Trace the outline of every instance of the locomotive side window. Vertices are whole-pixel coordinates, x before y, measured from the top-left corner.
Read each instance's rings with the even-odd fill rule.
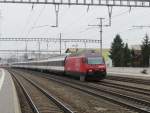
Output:
[[[64,61],[62,60],[58,61],[50,61],[46,64],[49,66],[64,66]]]
[[[85,63],[87,63],[87,59],[86,58],[82,58],[82,62]]]

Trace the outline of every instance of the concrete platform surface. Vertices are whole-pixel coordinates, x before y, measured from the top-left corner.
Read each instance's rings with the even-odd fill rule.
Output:
[[[15,87],[12,79],[11,76],[8,71],[4,70],[5,69],[0,68],[0,113],[21,113],[21,111],[19,102],[18,97],[16,92],[16,88]]]
[[[136,78],[146,79],[150,79],[150,68],[138,68],[124,67],[110,67],[112,68],[107,68],[107,71],[108,75],[116,76],[120,76],[125,77],[123,76],[127,77]],[[140,73],[145,69],[147,70],[147,74]]]

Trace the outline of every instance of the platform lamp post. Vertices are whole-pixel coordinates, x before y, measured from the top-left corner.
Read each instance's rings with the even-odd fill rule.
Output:
[[[86,40],[84,43],[84,47],[86,50]]]
[[[18,52],[18,48],[17,51],[17,62],[19,62]]]
[[[149,56],[149,68],[150,66],[150,54]]]
[[[64,42],[65,50],[67,49],[67,41]]]
[[[25,41],[25,60],[28,60],[28,41]]]
[[[60,32],[59,36],[60,40],[60,56],[61,54],[61,38],[62,36]]]
[[[40,59],[41,55],[41,46],[40,48],[41,44],[40,46],[40,41],[38,41],[38,48],[39,54],[38,55],[38,59]]]
[[[49,57],[49,41],[47,40],[46,44],[47,42],[47,54]]]

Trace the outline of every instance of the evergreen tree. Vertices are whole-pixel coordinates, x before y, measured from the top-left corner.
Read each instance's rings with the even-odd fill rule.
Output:
[[[135,67],[135,59],[136,55],[135,54],[135,50],[133,48],[131,51],[131,66],[134,67]]]
[[[146,35],[143,40],[141,47],[142,61],[142,66],[147,67],[149,66],[150,50],[150,43],[148,35],[146,33]]]
[[[123,55],[124,57],[123,52],[124,44],[119,34],[117,34],[112,43],[110,52],[110,56],[109,56],[112,60],[113,66],[118,67],[123,66],[124,61],[123,60]]]
[[[124,48],[124,52],[123,55],[124,55],[123,59],[124,61],[123,66],[125,66],[126,67],[131,65],[131,52],[129,48],[128,49],[128,44],[126,43]]]

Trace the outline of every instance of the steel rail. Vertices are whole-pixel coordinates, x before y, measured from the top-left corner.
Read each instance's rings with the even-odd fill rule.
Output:
[[[148,111],[144,109],[143,109],[131,104],[117,100],[114,99],[110,97],[106,97],[104,94],[103,96],[98,94],[94,93],[92,92],[94,91],[85,90],[84,88],[81,88],[71,85],[73,83],[69,84],[65,82],[62,82],[62,81],[51,78],[47,78],[49,79],[65,85],[72,87],[76,89],[79,89],[80,90],[96,96],[101,97],[102,96],[102,97],[112,101],[128,107],[134,109],[143,113],[150,113],[150,111]],[[135,101],[141,104],[142,106],[142,104],[146,105],[150,105],[150,102],[146,101],[136,98],[121,94],[110,91],[103,90],[101,89],[96,89],[95,87],[94,92],[95,90],[100,91],[106,93],[111,94],[115,96],[118,96],[122,98],[132,100],[130,101]],[[77,84],[80,85],[81,87],[81,84]],[[87,86],[83,86],[86,87],[87,89]],[[93,86],[92,89],[93,90]]]
[[[53,76],[49,77],[43,77],[48,79],[59,83],[60,83],[64,85],[66,85],[79,90],[87,93],[97,97],[103,98],[105,99],[121,105],[124,106],[128,107],[126,108],[134,109],[134,110],[139,112],[142,113],[150,113],[150,110],[147,109],[145,109],[147,108],[143,106],[147,105],[150,106],[150,102],[139,99],[132,97],[131,97],[124,95],[116,93],[109,91],[104,90],[92,87],[93,86],[86,85],[80,82],[81,83],[77,82],[79,83],[75,83],[72,81],[64,80],[63,78],[63,81],[59,79],[59,81],[57,76],[57,78],[53,78],[55,77]],[[107,95],[107,98],[105,94],[110,94],[110,93],[114,96],[119,96],[120,98],[127,99],[131,101],[132,101],[132,103],[127,102],[123,101],[125,102],[118,100],[117,100],[110,96],[108,97]],[[98,91],[106,93],[104,94],[98,94],[97,90]],[[134,104],[137,104],[135,105],[133,105],[133,104],[134,101]],[[143,107],[139,107],[139,105],[141,106]],[[150,109],[150,107],[148,107],[149,109]],[[77,85],[79,86],[76,86]],[[86,89],[87,88],[89,89]],[[138,107],[137,105],[138,104]]]
[[[74,111],[73,111],[61,102],[57,99],[51,94],[45,90],[37,84],[34,82],[28,79],[21,74],[15,71],[15,73],[19,75],[30,83],[38,89],[44,94],[52,101],[60,108],[66,113],[74,113]]]
[[[136,87],[129,86],[120,84],[113,83],[106,81],[101,81],[100,83],[96,83],[96,84],[105,86],[110,87],[116,88],[119,89],[123,89],[124,90],[133,92],[145,95],[149,95],[148,96],[150,95],[150,90],[146,89],[144,89]]]
[[[124,77],[114,76],[110,76],[105,79],[112,80],[121,81],[125,82],[138,83],[139,84],[150,85],[150,78],[149,80],[136,78]]]
[[[78,82],[71,81],[71,82],[67,80],[63,80],[67,82],[76,84],[84,87],[89,88],[93,90],[93,89],[97,91],[100,91],[107,93],[117,96],[117,97],[122,97],[122,98],[128,99],[128,100],[134,100],[134,101],[137,101],[138,103],[145,104],[145,105],[149,105],[150,106],[150,102],[149,101],[145,101],[146,100],[138,99],[139,98],[131,97],[131,96],[123,95],[124,94],[116,93],[116,92],[110,90],[109,91],[101,88],[99,88],[94,86],[88,85],[87,84],[83,84]],[[52,79],[48,77],[48,79]],[[53,79],[53,78],[52,78]]]
[[[31,107],[34,112],[35,113],[40,113],[38,109],[34,103],[32,99],[22,84],[15,76],[14,73],[13,73],[9,71],[9,72],[19,85],[21,88],[27,99],[28,100]]]

